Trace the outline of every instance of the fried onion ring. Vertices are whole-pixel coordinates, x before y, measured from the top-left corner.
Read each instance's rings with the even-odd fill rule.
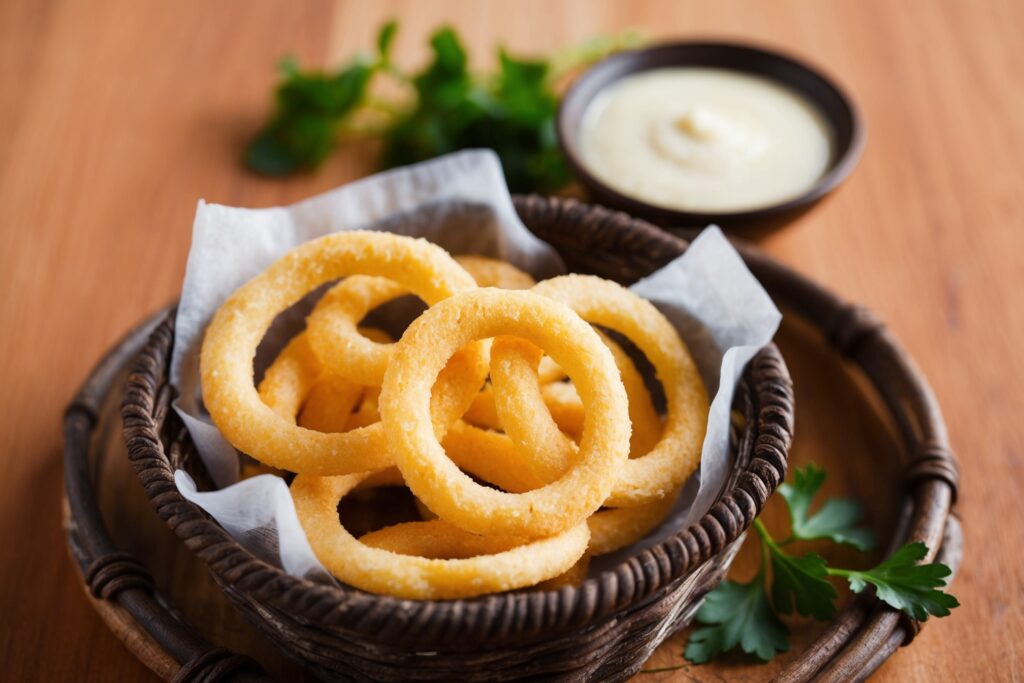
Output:
[[[528,457],[505,435],[471,426],[459,420],[450,429],[443,442],[447,454],[461,469],[510,493],[521,493],[538,488],[545,483],[535,477],[527,465]],[[627,546],[643,538],[659,524],[673,507],[677,495],[671,495],[652,503],[626,508],[601,509],[590,516],[587,521],[591,536],[588,554],[595,555],[609,553]],[[417,498],[417,505],[424,518],[432,518],[432,514]]]
[[[298,246],[234,292],[218,310],[207,329],[200,356],[201,385],[204,404],[224,437],[240,450],[266,464],[291,471],[324,474],[336,474],[378,469],[393,464],[382,430],[371,426],[342,433],[324,433],[299,427],[264,404],[252,383],[253,361],[256,349],[275,317],[319,285],[354,274],[387,276],[431,305],[461,291],[475,289],[475,281],[444,250],[426,241],[380,232],[349,231],[331,234]]]
[[[528,538],[501,536],[485,536],[465,531],[440,519],[400,523],[365,534],[357,540],[365,545],[403,555],[445,560],[450,559],[464,559],[503,552],[525,544],[533,540]]]
[[[364,391],[362,386],[343,380],[333,378],[329,380],[317,382],[309,392],[295,422],[301,427],[322,432],[346,432],[353,409],[359,401]]]
[[[357,475],[322,477],[299,474],[292,483],[291,490],[298,517],[315,554],[328,570],[341,581],[371,593],[386,594],[408,599],[458,599],[530,586],[568,571],[585,552],[589,537],[586,524],[578,524],[556,535],[495,552],[464,559],[438,559],[400,554],[372,547],[353,537],[339,521],[337,509],[341,499],[368,475]],[[412,524],[429,524],[434,528],[454,530],[454,526],[438,520]]]
[[[539,350],[521,342],[517,345],[506,342],[491,349],[491,373],[492,391],[481,392],[472,405],[467,419],[476,423],[493,419],[494,426],[485,422],[484,426],[504,430],[517,445],[533,455],[540,468],[540,476],[550,479],[561,473],[570,463],[574,450],[561,433],[578,436],[579,431],[571,411],[580,403],[571,384],[562,382],[543,385],[536,367]],[[627,394],[632,431],[630,457],[635,458],[648,453],[662,437],[663,425],[643,378],[633,361],[617,343],[603,333],[598,334],[612,352]],[[488,400],[493,402],[493,411],[489,410]]]
[[[454,423],[442,441],[443,448],[450,459],[461,469],[484,481],[511,493],[522,493],[543,486],[546,482],[535,475],[527,458],[506,435],[476,427],[460,420]]]
[[[308,318],[309,340],[310,346],[327,367],[341,376],[367,386],[380,386],[393,350],[392,344],[375,341],[359,333],[356,326],[373,309],[410,293],[409,289],[391,279],[380,277],[352,276],[341,282],[324,295]],[[479,286],[512,289],[525,289],[534,285],[533,278],[508,263],[479,256],[460,256],[454,258],[469,274]]]
[[[480,287],[494,287],[513,290],[529,289],[536,284],[533,277],[505,261],[477,255],[460,255],[453,258],[471,275]]]
[[[514,446],[506,447],[496,434],[489,442],[474,444],[479,451],[487,451],[476,459],[486,464],[482,469],[476,461],[477,469],[464,468],[487,481],[510,491],[522,490],[525,469],[542,481],[548,481],[560,475],[576,456],[576,450],[548,412],[548,402],[543,397],[536,370],[542,351],[534,345],[521,339],[504,337],[495,340],[491,352],[491,376],[496,405],[501,423]],[[662,521],[671,508],[676,496],[672,495],[632,507],[597,511],[587,520],[592,535],[588,553],[596,555],[612,552],[640,540]],[[660,437],[662,425],[641,375],[628,355],[606,335],[600,334],[603,342],[612,352],[626,388],[635,435],[639,431],[641,440],[631,439],[631,455],[647,453]],[[578,399],[568,383],[558,383],[570,391]],[[537,468],[538,463],[546,463],[548,470]],[[537,485],[528,483],[526,490]]]
[[[612,552],[628,546],[644,538],[661,523],[672,509],[677,496],[672,494],[654,502],[631,507],[602,509],[587,519],[591,537],[588,553],[598,555]]]
[[[384,379],[380,399],[380,410],[390,450],[411,491],[440,517],[468,531],[496,535],[549,536],[577,525],[602,505],[628,457],[630,431],[626,395],[611,353],[590,326],[559,302],[528,292],[484,288],[467,291],[434,305],[410,325],[397,345]],[[471,341],[505,335],[521,336],[541,346],[571,377],[586,409],[585,424],[577,461],[561,478],[543,487],[521,494],[505,493],[479,485],[448,459],[431,428],[429,389],[450,356]]]
[[[576,459],[577,448],[575,443],[559,429],[552,417],[542,395],[537,370],[544,351],[523,338],[501,337],[494,341],[491,351],[490,373],[496,411],[501,427],[515,445],[528,454],[527,465],[541,481],[554,481],[564,473]]]
[[[532,292],[565,303],[588,322],[619,332],[632,341],[650,361],[666,393],[667,413],[661,437],[650,451],[639,457],[627,460],[605,505],[612,507],[626,507],[651,503],[664,498],[680,487],[698,467],[709,407],[706,390],[690,353],[673,326],[651,303],[617,284],[594,276],[567,275],[540,282]]]
[[[464,531],[440,520],[401,523],[368,533],[360,537],[358,541],[365,545],[405,555],[418,556],[434,559],[461,559],[486,555],[508,550],[529,541],[512,537],[492,536],[483,536]],[[586,579],[589,567],[589,554],[585,553],[565,572],[536,584],[538,590],[557,590],[565,586],[577,586]]]

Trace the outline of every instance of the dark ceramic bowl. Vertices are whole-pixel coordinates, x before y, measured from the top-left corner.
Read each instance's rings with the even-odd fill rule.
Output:
[[[793,58],[768,50],[748,45],[719,42],[678,42],[618,53],[600,62],[579,76],[563,98],[557,117],[557,132],[563,152],[576,175],[597,201],[643,217],[661,225],[673,227],[702,226],[713,223],[728,227],[739,227],[785,220],[798,214],[839,185],[849,175],[859,159],[865,138],[864,126],[854,103],[836,84],[814,69]],[[599,92],[620,79],[638,72],[659,68],[690,66],[722,68],[752,74],[779,82],[800,93],[819,109],[833,133],[833,153],[828,169],[814,186],[801,195],[776,204],[734,212],[707,213],[666,208],[624,194],[612,188],[593,175],[583,162],[578,147],[578,137],[584,113]]]

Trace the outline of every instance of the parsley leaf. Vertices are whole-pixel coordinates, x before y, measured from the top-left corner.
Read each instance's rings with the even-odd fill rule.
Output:
[[[903,611],[915,619],[923,621],[930,615],[941,617],[949,615],[951,609],[960,605],[954,596],[936,589],[946,586],[946,577],[951,574],[950,568],[940,563],[916,564],[927,555],[927,548],[923,543],[915,542],[903,546],[890,557],[874,568],[864,571],[832,569],[829,573],[848,578],[852,591],[859,593],[870,584],[876,588],[878,598],[895,608]]]
[[[266,175],[281,176],[319,165],[333,148],[338,120],[354,110],[361,102],[375,66],[364,59],[358,59],[334,75],[316,71],[302,72],[292,60],[285,60],[280,67],[286,80],[278,86],[276,93],[277,109],[271,121],[259,131],[246,149],[246,162],[249,167]]]
[[[799,557],[790,556],[773,543],[769,546],[773,578],[771,591],[773,603],[777,611],[783,614],[791,614],[794,610],[802,616],[811,616],[819,620],[826,620],[832,617],[836,611],[835,601],[837,596],[836,590],[827,580],[827,569],[825,560],[815,552]]]
[[[788,631],[785,625],[776,617],[765,594],[763,573],[759,573],[750,583],[743,584],[725,580],[707,595],[704,603],[696,614],[696,620],[709,625],[693,631],[686,647],[684,656],[692,662],[703,663],[739,645],[744,652],[755,655],[764,662],[770,660],[775,654],[789,649]]]
[[[829,567],[820,555],[812,552],[799,557],[788,554],[783,547],[788,541],[823,538],[860,547],[873,544],[874,538],[864,530],[853,527],[860,517],[860,508],[852,501],[829,499],[815,515],[808,515],[812,500],[825,480],[824,471],[812,465],[795,471],[794,482],[780,487],[792,516],[792,531],[787,541],[777,542],[758,518],[752,522],[761,548],[761,570],[751,583],[743,584],[727,581],[711,592],[696,616],[697,621],[710,625],[693,631],[683,655],[692,662],[704,663],[737,646],[765,661],[789,647],[786,628],[776,615],[796,613],[822,620],[830,619],[836,612],[837,592],[828,577],[846,578],[853,592],[858,593],[873,585],[880,600],[920,621],[930,616],[947,616],[959,603],[955,597],[942,591],[951,568],[939,563],[918,564],[927,554],[927,547],[919,542],[907,544],[874,568],[864,571]],[[771,566],[770,602],[765,589],[768,562]]]
[[[828,498],[818,512],[809,517],[808,513],[812,500],[826,479],[825,471],[812,465],[795,471],[793,484],[784,483],[778,488],[789,508],[792,526],[792,538],[802,540],[828,539],[838,543],[849,545],[863,551],[872,549],[877,541],[870,530],[854,526],[861,520],[863,512],[861,505],[852,499]]]
[[[514,192],[555,190],[569,182],[569,171],[558,147],[554,124],[559,101],[547,82],[548,64],[543,60],[517,60],[503,51],[499,55],[500,70],[494,78],[481,82],[473,79],[467,70],[465,52],[455,33],[444,27],[432,36],[433,62],[412,80],[418,97],[417,105],[384,136],[386,144],[382,160],[385,167],[409,164],[461,149],[481,147],[493,149],[500,157],[509,187]]]
[[[378,33],[377,42],[378,53],[382,62],[390,62],[390,48],[395,36],[397,32],[398,24],[396,20],[391,20],[384,25]]]
[[[282,64],[282,80],[276,91],[274,115],[247,146],[245,158],[248,167],[268,175],[286,175],[318,166],[333,149],[341,133],[374,131],[384,139],[380,166],[387,168],[413,163],[465,148],[491,148],[499,155],[511,191],[555,191],[570,182],[570,172],[557,143],[555,120],[558,104],[550,62],[544,59],[518,59],[500,50],[498,72],[484,78],[476,77],[468,70],[468,56],[456,32],[448,26],[438,29],[430,38],[432,58],[426,67],[410,77],[391,63],[391,49],[398,27],[395,21],[385,24],[378,33],[376,58],[358,57],[335,73],[301,70],[292,60]],[[404,99],[397,101],[374,98],[371,90],[376,74],[391,76],[406,86]],[[590,50],[579,54],[575,62],[581,64],[627,44],[623,41],[608,40],[601,43],[601,51]],[[377,125],[359,126],[369,120]]]

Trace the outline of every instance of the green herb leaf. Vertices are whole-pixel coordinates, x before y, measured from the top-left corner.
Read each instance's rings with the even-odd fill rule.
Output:
[[[510,189],[515,192],[558,190],[570,181],[570,172],[557,143],[554,124],[558,101],[549,60],[514,58],[502,50],[499,54],[499,72],[485,79],[476,79],[469,73],[467,55],[457,34],[451,27],[442,27],[430,37],[432,60],[412,78],[392,65],[391,50],[399,24],[392,20],[378,30],[376,58],[357,58],[335,74],[301,70],[292,58],[281,64],[282,80],[276,91],[276,112],[248,145],[245,162],[256,171],[271,175],[284,175],[317,166],[330,153],[340,133],[374,131],[383,138],[382,167],[387,168],[417,162],[462,149],[491,148],[499,155]],[[412,87],[415,94],[414,102],[367,98],[371,80],[376,73],[387,74]],[[572,51],[572,65],[578,67],[616,49],[627,47],[636,40],[613,39],[589,42],[584,49]],[[358,111],[372,112],[369,126],[359,124]]]
[[[381,27],[378,33],[377,42],[378,54],[382,62],[388,62],[390,59],[390,50],[398,28],[398,24],[397,20],[391,20]]]
[[[468,74],[466,54],[456,34],[449,28],[442,28],[431,37],[433,60],[424,71],[412,78],[418,97],[417,105],[385,135],[384,166],[390,167],[412,163],[457,150],[469,148],[491,148],[500,156],[509,187],[513,192],[554,190],[569,182],[569,172],[558,146],[553,127],[558,100],[546,81],[548,67],[546,61],[516,59],[504,52],[499,54],[500,72],[488,82],[477,82]]]
[[[293,60],[286,60],[280,65],[285,80],[279,85],[276,93],[277,107],[274,117],[253,139],[246,150],[246,162],[249,167],[264,174],[278,176],[317,166],[329,153],[334,146],[336,122],[358,106],[363,98],[374,68],[363,60],[358,60],[334,75],[316,71],[302,72]]]
[[[919,621],[926,620],[929,615],[941,617],[949,615],[951,609],[960,605],[953,595],[936,590],[946,585],[946,579],[951,573],[951,569],[942,563],[918,564],[927,554],[927,548],[923,543],[915,542],[903,546],[889,558],[877,566],[866,571],[842,570],[829,570],[832,574],[848,578],[852,590],[857,593],[863,591],[869,584],[875,586],[878,598],[895,608],[901,610]]]
[[[832,617],[836,611],[835,602],[837,595],[835,588],[827,580],[826,562],[819,554],[812,553],[799,557],[790,556],[776,545],[772,544],[770,550],[773,579],[772,586],[772,601],[777,611],[783,614],[788,614],[794,611],[804,616],[812,616],[819,620],[826,620]]]
[[[753,654],[763,661],[769,661],[775,654],[789,649],[788,630],[773,612],[764,590],[764,575],[759,573],[750,583],[743,584],[725,580],[707,595],[704,603],[696,614],[696,620],[709,626],[697,629],[691,635],[683,655],[689,660],[696,663],[704,663],[739,645],[744,652]]]
[[[816,514],[808,515],[812,500],[826,479],[825,471],[812,465],[795,471],[793,484],[783,483],[779,488],[780,493],[786,501],[790,512],[792,528],[792,538],[803,540],[827,539],[854,547],[861,551],[872,549],[877,541],[870,530],[854,526],[861,520],[863,513],[861,505],[852,499],[828,498]]]

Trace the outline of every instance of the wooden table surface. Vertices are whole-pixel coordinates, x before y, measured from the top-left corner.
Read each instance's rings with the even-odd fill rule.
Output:
[[[1024,339],[1024,176],[1020,154],[1024,150],[1023,3],[843,0],[838,2],[606,2],[535,0],[512,2],[282,2],[243,0],[157,2],[3,0],[0,7],[0,280],[6,293],[0,300],[0,468],[6,488],[0,500],[0,680],[146,680],[152,675],[110,634],[88,604],[66,554],[59,518],[61,409],[100,353],[140,317],[173,299],[180,287],[197,199],[234,205],[263,206],[293,202],[372,171],[372,143],[340,152],[317,174],[289,180],[255,178],[238,165],[242,143],[265,116],[277,58],[291,52],[307,64],[330,64],[372,44],[375,28],[392,15],[403,20],[396,58],[409,66],[423,61],[428,30],[446,21],[460,29],[478,65],[491,65],[496,42],[520,53],[545,52],[592,35],[637,26],[653,37],[716,36],[750,39],[783,48],[818,64],[849,88],[861,105],[870,130],[865,157],[840,191],[787,228],[760,240],[767,252],[882,314],[928,375],[943,406],[964,477],[960,508],[966,534],[966,559],[953,589],[963,604],[949,619],[931,621],[911,647],[900,651],[878,674],[878,680],[1018,680],[1024,668],[1024,506],[1022,502]],[[884,529],[890,511],[879,499],[876,460],[895,444],[863,402],[847,373],[787,322],[781,340],[796,379],[800,409],[794,460],[828,462],[834,469],[832,487],[866,497],[871,525]],[[769,673],[738,661],[729,668],[692,668],[643,680],[694,680],[736,675],[757,678]],[[679,663],[680,637],[660,649],[651,666]]]

